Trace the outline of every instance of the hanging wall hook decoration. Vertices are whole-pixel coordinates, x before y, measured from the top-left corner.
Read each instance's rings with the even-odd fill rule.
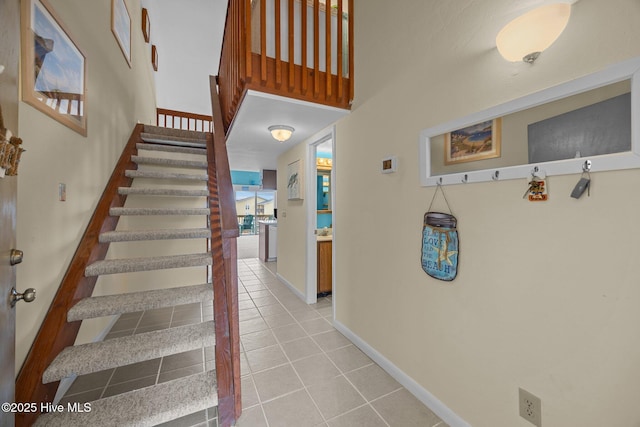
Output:
[[[543,201],[547,201],[548,199],[546,179],[545,180],[546,175],[545,173],[542,177],[539,173],[538,167],[535,168],[528,183],[528,187],[523,196],[523,198],[528,198],[528,200],[532,202]]]
[[[25,150],[20,147],[22,143],[22,139],[12,136],[11,132],[7,129],[4,126],[1,107],[0,108],[0,179],[6,175],[9,176],[13,176],[17,175],[19,162],[22,154]]]
[[[590,177],[591,161],[588,160],[583,164],[581,177],[571,193],[571,198],[579,199],[583,195],[586,189],[588,197],[590,197],[590,185],[591,179]]]
[[[424,216],[422,234],[421,263],[423,269],[429,276],[442,281],[453,281],[457,275],[459,250],[459,242],[457,228],[457,219],[453,215],[442,186],[438,184],[428,209]],[[441,192],[447,207],[449,213],[436,212],[432,211],[432,207],[439,190]]]

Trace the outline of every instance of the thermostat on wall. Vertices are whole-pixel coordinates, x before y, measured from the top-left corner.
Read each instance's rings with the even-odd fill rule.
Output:
[[[392,156],[387,158],[382,159],[381,166],[381,172],[384,173],[391,173],[396,172],[397,168],[397,158],[396,156]]]

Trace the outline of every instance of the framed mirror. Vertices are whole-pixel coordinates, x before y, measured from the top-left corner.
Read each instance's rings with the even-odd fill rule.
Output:
[[[426,186],[456,184],[530,177],[534,170],[547,175],[580,174],[587,166],[591,172],[599,171],[640,168],[640,58],[634,58],[598,72],[422,131],[419,140],[421,185]]]

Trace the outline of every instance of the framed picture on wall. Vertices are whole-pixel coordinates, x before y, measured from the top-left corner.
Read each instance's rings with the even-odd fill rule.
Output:
[[[87,136],[86,93],[86,58],[68,30],[47,0],[24,0],[22,4],[22,23],[21,27],[22,49],[22,97],[23,101],[84,136]]]
[[[158,71],[158,53],[157,49],[155,45],[152,45],[152,51],[151,60],[154,71]]]
[[[480,123],[450,132],[445,134],[444,161],[445,165],[448,165],[485,159],[500,157],[501,143],[501,119],[499,118]]]
[[[288,200],[302,200],[302,180],[300,168],[300,159],[288,164],[287,173],[287,188]]]
[[[149,16],[148,11],[146,8],[142,8],[142,30],[145,42],[148,43],[150,42],[150,20]]]
[[[130,15],[124,0],[112,0],[111,23],[111,29],[129,66],[131,67],[131,20]]]

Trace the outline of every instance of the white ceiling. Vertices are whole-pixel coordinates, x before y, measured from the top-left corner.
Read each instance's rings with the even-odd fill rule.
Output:
[[[209,75],[217,75],[226,13],[227,0],[142,0],[142,6],[148,8],[151,25],[151,43],[157,46],[159,62],[158,70],[155,74],[157,107],[209,115],[211,110]],[[284,152],[345,116],[349,111],[274,96],[252,91],[247,94],[227,136],[230,167],[235,170],[258,171],[277,168],[277,157]],[[267,128],[275,124],[287,125],[296,128],[292,138],[284,143],[279,143],[272,138]]]

